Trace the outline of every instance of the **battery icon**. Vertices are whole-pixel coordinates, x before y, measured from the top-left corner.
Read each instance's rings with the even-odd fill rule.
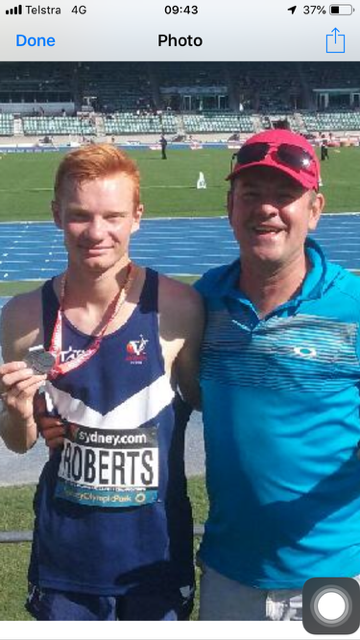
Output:
[[[338,4],[336,5],[330,5],[329,8],[329,13],[332,15],[350,15],[354,12],[354,8],[349,4]]]

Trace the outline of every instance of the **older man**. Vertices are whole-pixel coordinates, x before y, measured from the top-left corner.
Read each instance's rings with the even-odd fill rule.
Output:
[[[203,568],[200,617],[204,620],[300,620],[302,615],[301,588],[308,578],[318,576],[355,576],[360,573],[360,464],[355,453],[360,435],[359,407],[360,357],[359,327],[360,317],[360,279],[327,260],[317,243],[306,236],[316,228],[325,201],[319,190],[319,162],[311,145],[301,136],[285,130],[272,130],[251,137],[241,148],[229,179],[228,214],[241,254],[234,263],[209,271],[197,284],[206,301],[208,317],[201,367],[207,470],[210,511],[199,556]]]

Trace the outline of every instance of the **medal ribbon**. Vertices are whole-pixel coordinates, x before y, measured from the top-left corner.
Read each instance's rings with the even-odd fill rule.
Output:
[[[66,281],[66,272],[63,278],[61,286],[61,290],[60,303],[54,328],[49,351],[56,359],[55,363],[48,375],[48,379],[54,379],[59,375],[63,375],[79,367],[89,360],[99,349],[104,335],[109,325],[117,314],[119,310],[126,298],[127,293],[133,279],[134,266],[129,262],[124,283],[110,304],[104,317],[105,321],[103,326],[99,333],[95,336],[93,341],[87,350],[68,362],[60,363],[61,350],[62,344],[62,330],[64,310],[64,305]],[[124,294],[123,298],[121,299],[122,294]]]

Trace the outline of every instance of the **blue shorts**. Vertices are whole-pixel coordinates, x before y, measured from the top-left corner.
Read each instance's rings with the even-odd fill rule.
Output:
[[[140,595],[130,591],[126,594],[119,596],[102,596],[71,592],[65,592],[48,589],[42,589],[30,584],[28,597],[25,606],[27,610],[37,621],[114,621],[118,620],[129,621],[183,621],[189,619],[193,606],[194,591],[187,588],[188,593],[182,594],[180,590],[170,592],[165,595],[156,594]]]

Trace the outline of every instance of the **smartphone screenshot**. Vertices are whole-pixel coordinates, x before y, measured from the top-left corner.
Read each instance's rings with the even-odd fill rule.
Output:
[[[75,630],[77,638],[254,638],[360,638],[360,86],[359,9],[355,3],[324,4],[198,0],[193,2],[94,0],[50,0],[32,5],[4,0],[0,9],[0,627],[3,638],[62,638]]]

